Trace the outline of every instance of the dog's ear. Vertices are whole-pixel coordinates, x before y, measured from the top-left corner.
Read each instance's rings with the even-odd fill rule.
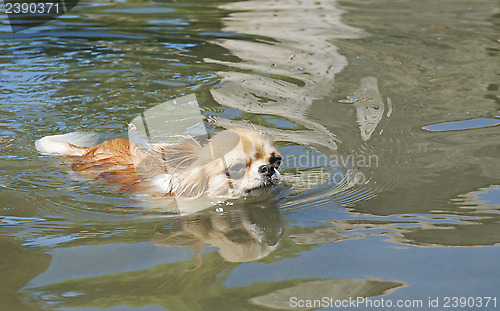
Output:
[[[204,165],[216,159],[223,158],[227,154],[237,148],[240,143],[241,139],[240,135],[237,132],[229,131],[218,132],[203,148],[203,150],[200,154],[198,161],[199,165]]]
[[[202,146],[195,140],[191,137],[185,135],[179,142],[170,144],[155,144],[150,147],[150,152],[153,157],[161,163],[163,163],[165,172],[171,173],[179,173],[185,170],[193,164],[198,159]]]

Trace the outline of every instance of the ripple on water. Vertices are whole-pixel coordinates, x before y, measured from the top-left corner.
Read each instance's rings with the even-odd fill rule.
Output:
[[[422,127],[426,130],[433,132],[455,131],[458,130],[465,130],[481,128],[496,126],[500,124],[500,119],[480,118],[465,120],[458,121],[438,123]]]

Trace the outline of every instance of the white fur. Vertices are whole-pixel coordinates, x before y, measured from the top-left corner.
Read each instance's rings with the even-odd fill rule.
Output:
[[[85,147],[94,146],[98,141],[98,135],[94,134],[82,133],[78,132],[66,133],[68,134],[59,135],[47,136],[40,139],[35,142],[35,146],[38,151],[42,153],[49,154],[70,155],[74,155],[75,148],[71,148],[70,144],[80,147]]]
[[[173,193],[178,190],[179,184],[179,182],[172,175],[168,174],[160,174],[156,176],[155,176],[152,181],[151,183],[153,187],[154,187],[162,193],[166,194]]]

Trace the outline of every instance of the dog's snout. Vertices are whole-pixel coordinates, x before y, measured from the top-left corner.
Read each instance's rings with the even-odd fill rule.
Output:
[[[265,165],[260,166],[258,170],[260,174],[267,176],[272,176],[275,172],[275,167],[273,165],[269,164],[265,164]]]

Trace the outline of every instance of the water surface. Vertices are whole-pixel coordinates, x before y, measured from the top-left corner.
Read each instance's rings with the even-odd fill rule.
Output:
[[[82,1],[71,12],[50,23],[14,34],[3,14],[0,29],[0,193],[2,200],[0,207],[0,305],[2,310],[245,310],[294,309],[292,297],[307,299],[366,297],[389,300],[422,301],[422,307],[393,309],[430,309],[429,300],[437,298],[441,308],[447,297],[498,297],[499,276],[500,210],[499,120],[500,112],[500,10],[496,1],[293,1],[200,1],[150,2],[130,1]],[[267,199],[225,202],[196,214],[179,217],[159,201],[153,206],[140,197],[123,194],[115,188],[76,176],[60,160],[36,153],[33,142],[42,136],[77,131],[99,132],[107,138],[127,136],[127,124],[142,113],[169,100],[195,93],[207,131],[212,132],[235,126],[257,126],[274,137],[284,160],[281,170],[285,181]],[[361,304],[358,309],[374,309]]]

